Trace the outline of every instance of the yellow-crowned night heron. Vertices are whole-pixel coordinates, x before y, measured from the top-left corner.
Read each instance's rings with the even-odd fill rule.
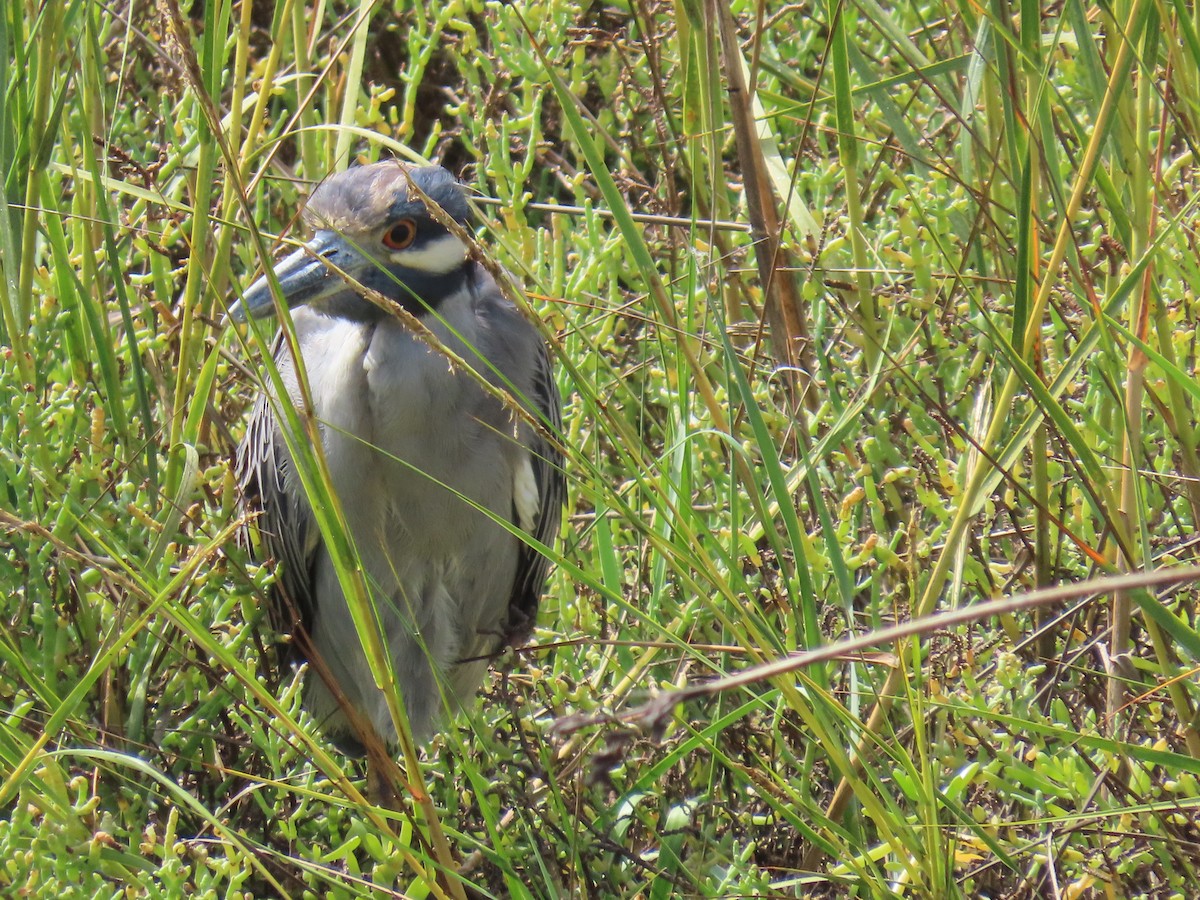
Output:
[[[442,708],[473,696],[487,667],[487,658],[506,645],[520,645],[530,633],[548,570],[547,559],[479,510],[484,508],[550,546],[557,534],[564,494],[560,455],[533,427],[397,317],[364,297],[340,273],[395,302],[492,385],[509,394],[553,432],[559,430],[560,404],[545,343],[458,238],[434,218],[426,199],[462,226],[470,221],[461,186],[441,167],[414,168],[389,160],[331,176],[310,195],[304,214],[315,236],[275,266],[283,298],[291,310],[332,482],[358,551],[414,735],[428,737]],[[309,676],[304,702],[334,741],[351,754],[363,750],[337,695],[354,707],[389,746],[397,737],[384,695],[376,687],[333,566],[290,458],[271,402],[265,394],[257,402],[238,456],[238,472],[248,506],[261,512],[258,525],[266,551],[282,564],[275,605],[298,636],[297,647],[319,657],[324,678]],[[269,315],[275,310],[268,280],[260,277],[229,311],[234,320]],[[277,339],[274,358],[294,403],[301,403],[297,377],[286,343]]]

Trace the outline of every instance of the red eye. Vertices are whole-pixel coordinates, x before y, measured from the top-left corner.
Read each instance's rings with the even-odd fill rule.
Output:
[[[406,218],[398,221],[390,227],[383,237],[383,244],[387,247],[394,250],[403,250],[410,246],[415,239],[417,232],[416,223],[411,219]]]

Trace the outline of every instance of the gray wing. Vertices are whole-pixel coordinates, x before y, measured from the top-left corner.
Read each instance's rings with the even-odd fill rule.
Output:
[[[256,400],[245,436],[237,452],[236,471],[244,511],[258,513],[257,526],[263,554],[281,566],[272,599],[270,613],[273,626],[281,632],[292,633],[299,626],[307,630],[311,627],[314,609],[313,580],[312,572],[319,545],[319,534],[301,488],[293,472],[293,465],[270,401],[270,395],[264,391]],[[277,334],[272,346],[272,355],[280,371],[292,366],[281,334]]]
[[[544,546],[552,547],[558,532],[566,494],[562,453],[539,433],[531,430],[532,436],[528,446],[539,500],[539,510],[532,536]],[[550,560],[541,552],[521,542],[517,570],[509,603],[508,619],[504,637],[509,646],[518,646],[527,640],[533,628],[541,596],[550,569]],[[535,418],[559,441],[562,431],[561,400],[554,378],[548,349],[539,336],[536,340],[537,350],[534,354],[532,380],[528,401]]]

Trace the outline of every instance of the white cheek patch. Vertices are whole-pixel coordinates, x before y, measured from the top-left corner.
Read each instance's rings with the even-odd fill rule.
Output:
[[[467,255],[467,248],[458,238],[451,234],[446,234],[419,247],[393,253],[393,260],[405,267],[437,275],[449,273],[463,264]]]
[[[518,524],[524,531],[532,533],[538,521],[540,510],[540,497],[529,454],[523,454],[514,474],[514,504],[517,512]]]

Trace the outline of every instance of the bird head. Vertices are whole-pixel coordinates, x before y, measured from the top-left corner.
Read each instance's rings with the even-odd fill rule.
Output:
[[[314,232],[310,241],[278,262],[273,269],[288,307],[310,306],[332,315],[359,319],[381,315],[378,308],[355,291],[346,277],[393,300],[415,315],[422,315],[463,286],[469,249],[456,235],[435,219],[425,198],[460,225],[467,226],[471,214],[460,184],[442,167],[413,167],[391,160],[342,171],[326,179],[310,195],[303,216]],[[229,309],[229,318],[235,321],[272,315],[274,308],[269,280],[265,275],[256,280]]]

